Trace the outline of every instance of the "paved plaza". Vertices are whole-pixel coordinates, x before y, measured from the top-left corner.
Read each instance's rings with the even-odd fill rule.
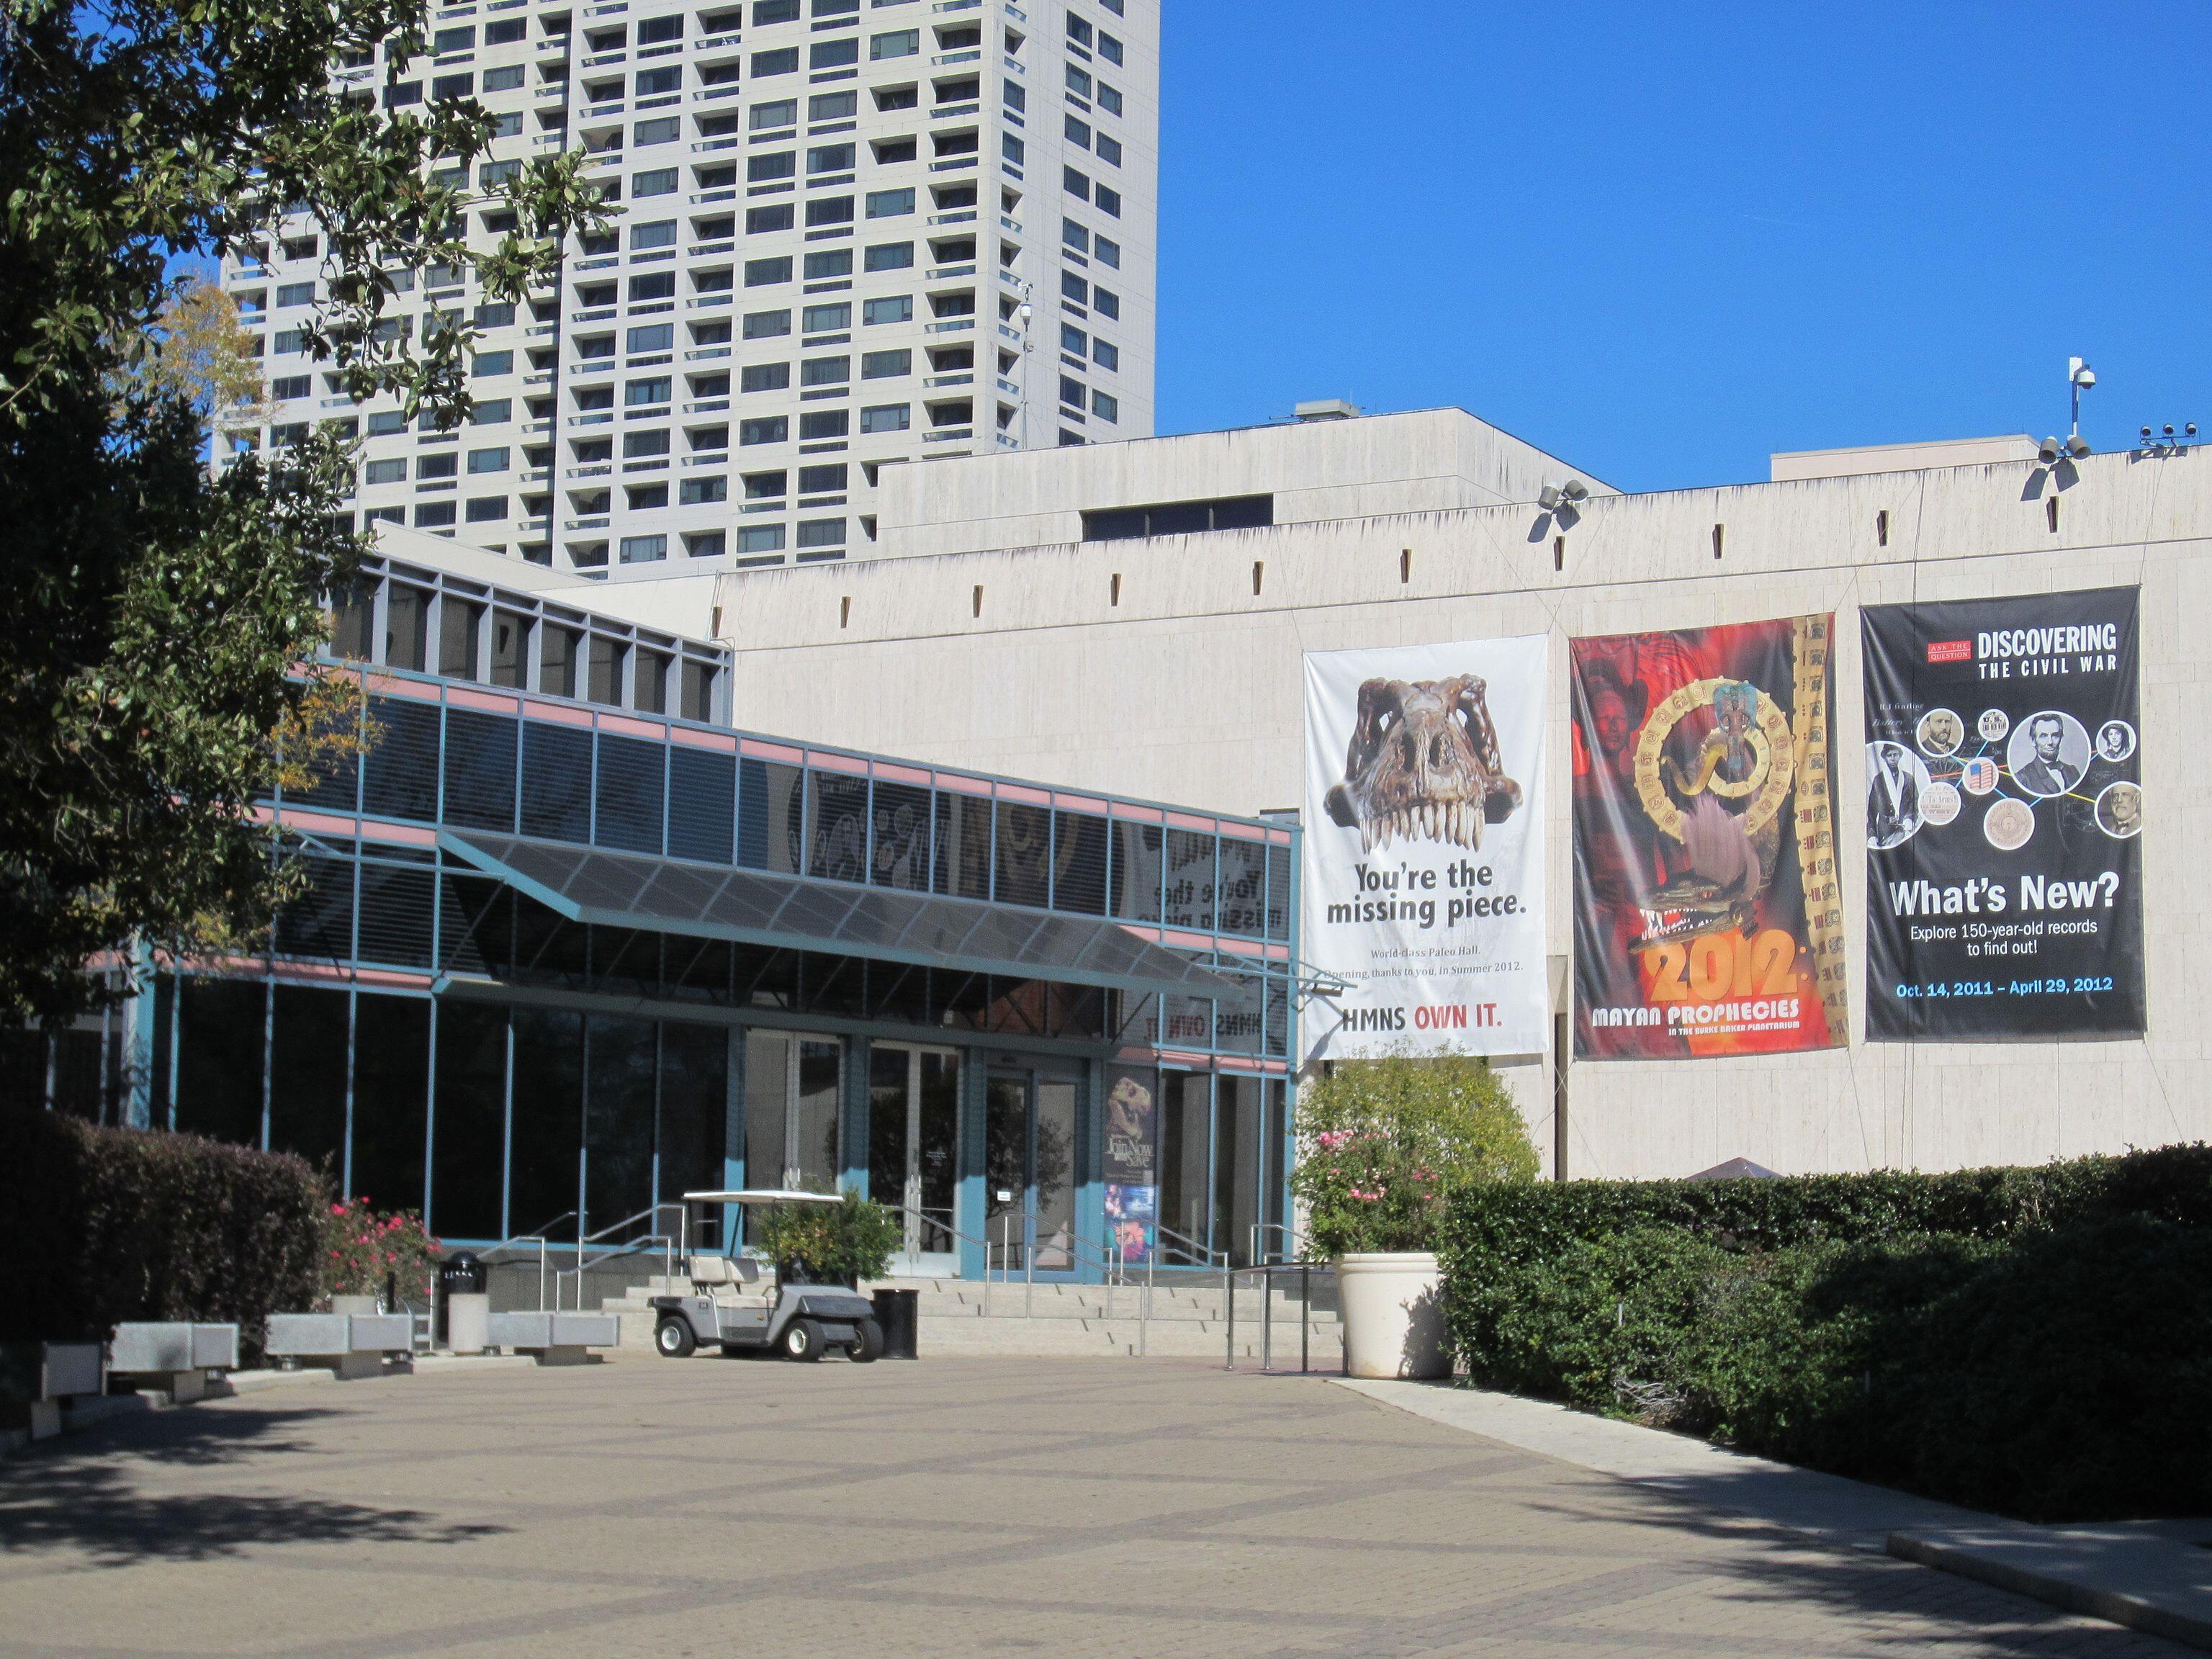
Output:
[[[2183,1650],[1922,1568],[1741,1521],[1393,1409],[1319,1379],[1227,1373],[1199,1362],[976,1359],[854,1364],[628,1358],[591,1369],[460,1372],[276,1390],[121,1421],[0,1464],[0,1655],[415,1655],[1041,1654],[1066,1656],[1547,1654],[2153,1656]]]

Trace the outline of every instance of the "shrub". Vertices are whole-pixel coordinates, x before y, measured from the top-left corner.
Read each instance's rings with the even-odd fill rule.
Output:
[[[754,1240],[775,1263],[780,1282],[851,1283],[882,1276],[903,1240],[902,1220],[888,1208],[848,1189],[836,1205],[799,1204],[779,1206],[762,1216]]]
[[[1484,1183],[1530,1182],[1540,1167],[1535,1148],[1501,1080],[1482,1060],[1457,1054],[1426,1058],[1397,1052],[1378,1059],[1338,1061],[1329,1074],[1304,1090],[1298,1105],[1299,1150],[1291,1186],[1308,1211],[1311,1252],[1324,1258],[1350,1252],[1426,1250],[1435,1248],[1444,1200],[1455,1192]]]
[[[440,1256],[439,1243],[428,1236],[416,1213],[405,1211],[379,1214],[364,1198],[331,1203],[322,1218],[322,1296],[352,1294],[386,1295],[389,1290],[409,1302],[427,1301]]]
[[[0,1340],[104,1340],[124,1321],[190,1319],[239,1323],[242,1347],[257,1353],[269,1312],[310,1307],[317,1292],[323,1215],[331,1200],[319,1176],[302,1160],[179,1134],[99,1127],[62,1115],[31,1109],[0,1111],[0,1254],[15,1273],[15,1293],[0,1304]]]
[[[2019,1170],[1704,1183],[1575,1183],[1543,1189],[1479,1188],[1455,1198],[1443,1246],[1447,1318],[1474,1381],[1704,1435],[1728,1444],[1959,1502],[2045,1520],[2206,1511],[2212,1498],[2212,1155],[2199,1146]]]

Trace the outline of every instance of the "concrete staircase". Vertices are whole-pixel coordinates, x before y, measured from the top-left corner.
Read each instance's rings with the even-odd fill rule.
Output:
[[[1152,1289],[1148,1318],[1144,1286],[1009,1282],[981,1282],[941,1279],[890,1279],[864,1287],[912,1289],[919,1292],[919,1350],[922,1356],[1150,1357],[1226,1360],[1230,1336],[1219,1279],[1161,1282]],[[1296,1278],[1279,1275],[1268,1299],[1267,1340],[1274,1368],[1295,1370],[1299,1363],[1300,1322],[1304,1317],[1310,1364],[1316,1370],[1335,1370],[1342,1364],[1341,1328],[1331,1280],[1316,1273],[1310,1310],[1298,1299]],[[601,1302],[604,1311],[623,1316],[621,1350],[650,1352],[654,1318],[647,1297],[689,1290],[654,1276]],[[1249,1275],[1239,1279],[1235,1295],[1235,1351],[1238,1364],[1260,1364],[1263,1352],[1262,1296]]]

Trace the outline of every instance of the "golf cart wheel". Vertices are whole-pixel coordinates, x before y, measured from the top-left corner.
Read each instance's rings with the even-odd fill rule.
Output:
[[[686,1321],[672,1316],[661,1319],[656,1327],[655,1345],[657,1352],[663,1357],[679,1358],[690,1357],[696,1348],[696,1336]]]
[[[796,1361],[815,1361],[820,1358],[824,1344],[823,1333],[819,1323],[811,1318],[798,1318],[787,1326],[781,1340],[782,1352],[787,1358]]]
[[[846,1348],[849,1358],[854,1363],[870,1363],[878,1358],[884,1352],[884,1343],[881,1328],[876,1320],[866,1317],[857,1324],[854,1340]]]

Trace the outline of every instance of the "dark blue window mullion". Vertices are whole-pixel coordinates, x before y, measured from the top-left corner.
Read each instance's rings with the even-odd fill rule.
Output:
[[[598,811],[599,759],[599,732],[595,721],[591,732],[587,781],[586,842],[587,845],[599,846]]]
[[[673,801],[673,746],[666,736],[667,728],[664,726],[661,741],[661,791],[659,851],[665,856],[669,854]]]
[[[424,1140],[422,1149],[423,1194],[422,1204],[422,1224],[424,1231],[434,1237],[435,1171],[434,1144],[436,1129],[438,1064],[437,1056],[441,1002],[434,996],[429,1000],[425,1087]]]

